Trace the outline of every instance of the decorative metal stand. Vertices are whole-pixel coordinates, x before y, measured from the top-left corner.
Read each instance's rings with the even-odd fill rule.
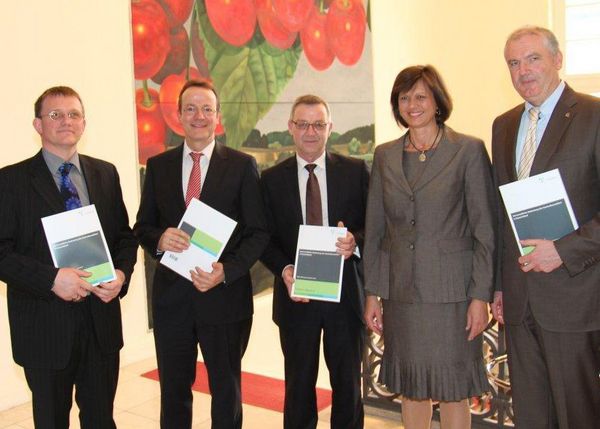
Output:
[[[472,417],[473,428],[506,428],[513,427],[513,417],[509,378],[503,328],[495,323],[491,323],[484,332],[483,353],[488,379],[492,388],[491,392],[480,397],[469,398]],[[378,383],[379,370],[382,360],[384,345],[384,339],[374,334],[367,335],[363,364],[363,398],[365,405],[378,408],[400,412],[401,399],[395,394],[390,392],[382,385]],[[439,411],[436,406],[433,419],[439,420]]]

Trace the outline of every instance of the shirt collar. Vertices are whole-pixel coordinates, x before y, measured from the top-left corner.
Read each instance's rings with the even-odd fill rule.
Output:
[[[565,81],[561,80],[558,86],[546,100],[539,106],[540,112],[540,118],[549,118],[553,111],[564,90],[565,86]],[[527,102],[525,104],[525,111],[528,112],[533,106],[531,103]]]
[[[42,154],[45,161],[49,169],[53,174],[57,173],[60,166],[66,162],[72,163],[79,172],[81,172],[79,157],[77,152],[74,153],[71,158],[65,161],[60,157],[42,148]]]
[[[205,147],[202,151],[200,151],[207,160],[208,161],[210,161],[213,152],[215,147],[215,140],[213,140],[210,144]],[[193,152],[186,142],[184,142],[183,149],[183,153],[184,159],[189,158],[189,154]]]
[[[306,165],[311,164],[316,164],[318,168],[325,169],[325,163],[326,151],[325,151],[313,162],[308,162],[302,158],[296,153],[296,158],[299,169],[304,169]]]

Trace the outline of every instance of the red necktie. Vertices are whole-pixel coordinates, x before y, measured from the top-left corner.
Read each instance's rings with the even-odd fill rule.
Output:
[[[306,190],[306,223],[309,225],[323,225],[322,212],[321,197],[319,183],[314,171],[316,164],[307,164],[305,167],[309,174]]]
[[[187,208],[193,197],[199,199],[200,195],[201,185],[201,176],[200,159],[203,154],[196,152],[191,152],[190,155],[193,160],[193,166],[190,175],[185,198],[185,203]]]

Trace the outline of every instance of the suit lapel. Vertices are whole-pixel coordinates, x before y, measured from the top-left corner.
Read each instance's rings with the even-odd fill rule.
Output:
[[[574,107],[576,103],[576,99],[571,88],[567,86],[564,90],[554,109],[534,158],[531,170],[531,175],[537,174],[545,171],[551,157],[557,150],[562,137],[575,115]]]
[[[298,175],[298,167],[295,153],[289,159],[284,161],[284,185],[287,190],[284,195],[287,195],[290,199],[290,203],[288,206],[291,210],[290,214],[294,216],[297,224],[303,224],[303,216],[299,190]]]
[[[428,161],[429,165],[425,167],[425,170],[415,185],[414,192],[422,188],[439,174],[441,173],[446,166],[455,156],[459,149],[459,145],[455,144],[454,132],[445,126],[441,140]]]
[[[100,173],[94,164],[90,159],[83,155],[79,155],[79,159],[85,181],[90,202],[90,204],[95,204],[97,205],[102,196],[101,185],[101,180]]]
[[[517,180],[516,161],[516,147],[518,135],[518,132],[525,104],[522,104],[513,109],[509,114],[506,122],[505,135],[505,142],[504,146],[505,154],[504,158],[505,160],[505,167],[507,174],[511,181]]]
[[[169,185],[166,187],[176,194],[176,198],[174,199],[176,206],[174,208],[177,213],[184,213],[186,209],[185,204],[185,198],[182,185],[182,171],[183,145],[184,143],[173,149],[170,149],[170,157],[165,160],[164,170],[161,174],[161,180],[163,180]]]
[[[57,213],[65,211],[65,204],[62,198],[50,171],[49,170],[43,158],[41,150],[32,159],[30,166],[30,170],[32,185],[34,189],[47,204],[51,207],[52,211]]]
[[[342,190],[345,189],[343,181],[343,172],[340,171],[338,160],[333,155],[326,153],[325,161],[326,165],[327,195],[328,219],[329,226],[337,226],[337,222],[341,217],[337,212],[339,195]]]
[[[221,145],[217,143],[214,148],[204,182],[201,189],[200,200],[213,207],[215,201],[219,199],[223,188],[219,185],[225,182],[224,178],[227,174],[228,165],[226,161],[227,157],[227,149]]]
[[[397,180],[400,185],[407,194],[412,194],[412,191],[405,174],[403,166],[404,150],[404,145],[406,134],[398,140],[392,147],[389,152],[388,157],[386,163],[391,166],[395,174],[393,176],[394,180]]]

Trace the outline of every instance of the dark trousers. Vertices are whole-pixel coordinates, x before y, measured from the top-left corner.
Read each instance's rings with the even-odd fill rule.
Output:
[[[326,303],[310,303],[322,307],[320,318],[289,327],[280,327],[280,338],[285,364],[284,429],[308,429],[316,428],[318,418],[315,387],[318,373],[321,332],[323,336],[324,356],[329,371],[332,394],[331,429],[358,429],[364,426],[364,415],[360,384],[363,325],[357,320],[349,320],[345,317],[339,317],[340,312],[333,311],[338,304]]]
[[[191,320],[184,327],[180,324],[163,327],[156,326],[154,331],[161,390],[161,415],[160,420],[162,429],[179,429],[192,428],[192,404],[193,398],[191,389],[196,377],[196,364],[199,344],[206,365],[211,396],[211,416],[213,429],[233,429],[242,428],[241,378],[241,361],[247,346],[251,328],[252,319],[233,323],[218,325],[197,325]]]
[[[117,386],[119,366],[119,352],[106,354],[101,351],[93,331],[89,302],[84,301],[74,306],[79,315],[70,359],[65,369],[24,368],[26,379],[32,394],[33,415],[36,429],[61,429],[69,427],[69,416],[72,403],[73,389],[75,385],[75,399],[80,411],[79,416],[81,429],[112,429],[116,428],[113,418],[113,404]]]
[[[542,329],[528,309],[526,317],[521,325],[506,325],[506,331],[511,385],[516,429],[596,429],[600,427],[600,331],[586,332],[553,332]]]

